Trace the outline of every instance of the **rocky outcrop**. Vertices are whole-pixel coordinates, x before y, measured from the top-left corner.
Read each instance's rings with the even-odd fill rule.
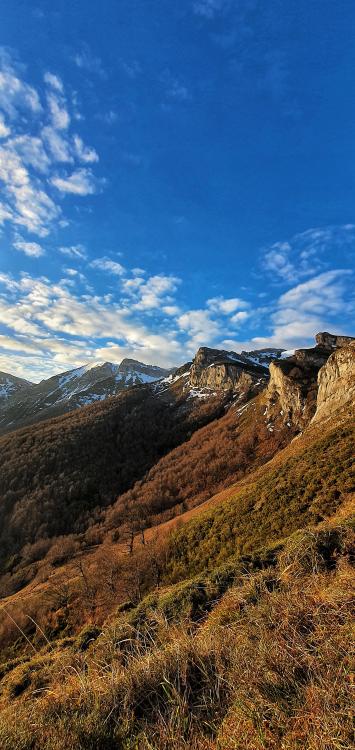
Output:
[[[346,346],[355,340],[354,337],[338,335],[331,334],[327,332],[321,332],[316,335],[316,340],[317,344],[326,348],[332,350]]]
[[[269,420],[281,415],[285,423],[299,430],[303,429],[311,420],[318,409],[319,383],[322,382],[321,390],[326,394],[327,388],[318,377],[318,373],[327,372],[329,358],[342,361],[342,353],[344,345],[352,350],[351,342],[355,341],[350,337],[338,336],[324,332],[316,335],[317,344],[314,348],[296,350],[293,355],[270,364],[270,380],[267,392],[267,399],[266,414]],[[336,381],[336,376],[332,370],[332,379]]]
[[[190,372],[189,383],[192,388],[206,389],[218,391],[246,392],[257,386],[264,386],[267,380],[267,372],[264,366],[248,361],[246,357],[232,352],[210,349],[206,347],[201,347],[198,351],[192,363]]]
[[[266,413],[269,420],[274,419],[280,415],[285,423],[298,429],[302,429],[310,420],[315,410],[317,391],[317,376],[319,368],[317,364],[305,361],[292,356],[286,360],[282,360],[270,365],[270,381],[267,392],[267,402]]]
[[[355,340],[350,340],[351,342],[333,352],[327,362],[320,370],[318,376],[318,388],[316,412],[313,418],[313,422],[321,420],[325,418],[329,418],[337,411],[342,408],[354,409],[355,395]]]

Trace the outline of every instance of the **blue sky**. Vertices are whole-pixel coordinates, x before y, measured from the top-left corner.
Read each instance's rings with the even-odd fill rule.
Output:
[[[349,0],[268,0],[89,0],[13,1],[1,4],[0,18],[0,369],[36,380],[89,361],[119,361],[126,356],[162,365],[183,363],[203,344],[232,349],[309,345],[318,329],[353,334],[354,307],[353,280],[355,237],[354,182],[354,151],[355,5]]]

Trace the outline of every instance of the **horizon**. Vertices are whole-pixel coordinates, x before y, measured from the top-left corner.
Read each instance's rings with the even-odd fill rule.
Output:
[[[100,366],[108,365],[121,366],[126,361],[132,362],[138,365],[155,367],[172,371],[177,370],[183,366],[190,363],[190,359],[171,366],[167,365],[163,368],[158,364],[148,364],[144,362],[126,357],[124,358],[118,362],[111,361],[97,360],[89,362],[84,362],[74,368],[54,373],[46,378],[42,378],[37,381],[28,381],[33,385],[37,385],[53,377],[66,374],[73,371],[85,368],[90,370]],[[228,353],[232,354],[236,353],[249,354],[261,352],[271,352],[281,348],[283,358],[285,355],[290,356],[294,355],[295,349],[287,349],[280,347],[260,347],[259,349],[249,350],[230,351],[224,350]],[[338,336],[339,334],[332,332],[325,331],[319,332],[314,336],[313,346],[316,346],[316,336],[321,333],[332,336]],[[200,348],[205,349],[210,349],[214,351],[224,351],[214,347],[206,347],[202,344],[195,353],[195,356]],[[20,377],[13,373],[0,371],[5,375]],[[353,338],[350,334],[350,338]]]
[[[158,0],[151,3],[105,0],[98,6],[54,0],[49,11],[44,0],[30,8],[17,0],[2,9],[2,34],[0,40],[0,218],[1,241],[0,292],[0,370],[34,381],[99,361],[119,362],[127,358],[162,367],[175,367],[191,358],[199,346],[235,351],[271,348],[293,349],[311,345],[318,330],[352,336],[355,307],[353,271],[355,252],[353,102],[355,7],[347,0],[317,4],[272,1],[266,8],[257,0],[183,0],[178,7],[162,7]]]

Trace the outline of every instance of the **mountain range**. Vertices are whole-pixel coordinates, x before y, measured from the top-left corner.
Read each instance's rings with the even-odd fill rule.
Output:
[[[40,750],[128,747],[164,749],[243,750],[308,747],[312,750],[329,750],[336,736],[339,747],[351,747],[351,713],[349,647],[354,550],[354,480],[355,338],[319,332],[313,347],[287,352],[277,349],[238,353],[201,347],[190,362],[169,371],[125,360],[121,363],[78,368],[33,385],[3,376],[3,434],[0,438],[0,741],[1,747]]]
[[[101,401],[110,396],[115,395],[125,388],[146,383],[151,383],[168,375],[171,371],[160,367],[147,365],[131,359],[125,359],[118,365],[110,362],[89,364],[63,372],[44,380],[37,384],[17,378],[11,374],[0,372],[0,430],[8,427],[12,429],[22,424],[58,415],[97,401]]]
[[[19,378],[9,373],[0,372],[0,431],[3,432],[25,424],[59,415],[118,394],[121,390],[134,386],[154,383],[173,375],[176,368],[168,369],[142,363],[132,359],[123,359],[120,364],[108,362],[89,364],[63,372],[44,380],[37,384]],[[264,376],[271,361],[281,355],[282,350],[268,349],[237,354],[218,350],[200,349],[199,358],[204,351],[217,365],[217,360],[233,363],[239,362],[241,366],[259,367],[259,372]]]

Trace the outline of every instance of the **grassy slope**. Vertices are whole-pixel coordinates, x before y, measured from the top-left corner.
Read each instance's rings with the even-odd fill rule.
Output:
[[[219,569],[148,597],[134,610],[113,620],[101,631],[92,627],[75,639],[59,642],[54,650],[48,646],[29,658],[2,666],[0,688],[0,742],[3,750],[110,750],[114,748],[163,750],[167,748],[205,750],[301,750],[328,750],[335,748],[350,750],[352,743],[351,667],[349,649],[352,620],[353,569],[354,543],[351,526],[343,520],[341,525],[335,521],[316,530],[296,532],[282,546],[272,564],[257,572],[260,560],[252,560],[247,574],[236,560]]]
[[[1,747],[5,750],[84,750],[191,748],[198,750],[299,750],[305,747],[309,750],[348,750],[352,748],[349,645],[352,611],[354,543],[348,519],[354,497],[351,470],[354,440],[353,421],[343,415],[338,425],[332,421],[313,426],[267,464],[209,502],[210,508],[201,514],[197,508],[188,514],[189,522],[177,530],[171,543],[166,576],[181,582],[152,593],[132,611],[110,618],[103,630],[89,627],[79,636],[44,646],[34,640],[37,655],[19,657],[2,667],[0,731]],[[331,516],[331,520],[317,525],[321,517]]]
[[[247,554],[258,548],[283,538],[297,529],[316,522],[330,515],[347,500],[355,488],[353,464],[355,430],[354,419],[344,418],[340,427],[330,423],[313,426],[303,435],[288,446],[273,459],[230,491],[225,499],[196,517],[176,532],[172,540],[169,567],[171,578],[176,580],[219,563],[232,554]]]
[[[119,552],[120,544],[125,535],[122,527],[129,514],[144,520],[145,527],[152,523],[153,531],[146,530],[147,539],[154,535],[159,525],[159,533],[166,533],[173,524],[162,523],[167,519],[176,517],[186,520],[190,514],[183,511],[200,505],[222,488],[227,486],[264,463],[291,439],[293,433],[290,429],[281,425],[273,432],[268,431],[265,420],[263,397],[257,397],[242,407],[235,405],[220,416],[194,432],[191,437],[159,459],[145,476],[133,485],[132,489],[118,497],[117,501],[105,510],[97,508],[96,515],[99,522],[90,528],[86,534],[68,535],[57,540],[45,539],[26,546],[14,561],[9,559],[9,573],[0,580],[0,591],[7,601],[12,592],[19,592],[19,596],[28,598],[31,589],[38,595],[46,586],[46,578],[57,579],[61,576],[71,576],[69,569],[73,554],[80,554],[83,559],[89,554],[92,565],[96,553],[92,546],[104,540],[106,549],[110,546],[111,530],[114,529],[115,543],[111,548],[114,556]],[[58,492],[53,494],[53,500],[61,505],[61,513],[54,512],[54,522],[58,525],[66,511],[70,513],[71,528],[75,528],[75,514],[69,497],[61,504]],[[198,426],[197,416],[200,420],[213,417],[220,407],[197,403],[190,415]],[[46,497],[43,490],[37,498],[27,497],[24,506],[27,515],[33,502],[35,511],[33,518],[34,525],[38,517],[39,499]],[[70,472],[71,479],[80,467],[87,448],[81,439],[81,449],[78,457],[74,457]],[[104,462],[108,461],[108,470],[115,468],[114,456],[107,452],[112,449],[110,443],[105,451],[105,442],[102,454]],[[95,472],[97,466],[101,466],[99,457],[93,457],[90,469]],[[57,559],[54,571],[49,561],[55,546]],[[122,453],[116,459],[117,466],[125,462]],[[51,423],[45,423],[42,433],[46,436]],[[91,421],[84,427],[87,432],[92,433]],[[71,415],[68,426],[72,429],[75,415]],[[28,520],[23,525],[22,532],[28,533]],[[96,514],[91,512],[87,519],[92,523]],[[98,482],[106,481],[99,471]],[[66,438],[64,433],[62,449],[65,450]],[[93,414],[91,408],[87,416],[92,418]],[[53,439],[59,435],[55,430]],[[62,565],[58,559],[63,556]],[[106,438],[108,444],[111,433]]]

